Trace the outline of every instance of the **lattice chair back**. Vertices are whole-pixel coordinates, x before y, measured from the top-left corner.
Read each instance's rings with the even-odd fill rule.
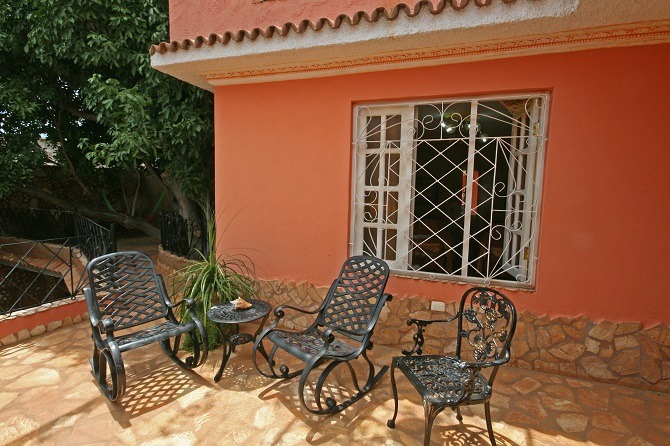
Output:
[[[121,330],[164,318],[167,312],[166,298],[152,261],[147,255],[137,252],[118,252],[99,257],[91,261],[87,267],[91,289],[98,307],[91,310],[96,311],[98,319],[109,318],[113,320],[115,330]]]
[[[320,316],[315,324],[331,328],[342,328],[357,333],[352,338],[360,341],[365,334],[370,322],[377,319],[384,302],[381,298],[389,275],[389,266],[382,260],[374,257],[361,255],[349,258],[343,265],[338,277],[332,284],[324,302],[324,306]]]
[[[510,357],[510,348],[516,325],[516,310],[512,302],[502,293],[492,289],[480,287],[475,287],[466,291],[461,300],[459,317],[456,356],[465,361],[477,362],[483,365],[499,365],[508,361]]]

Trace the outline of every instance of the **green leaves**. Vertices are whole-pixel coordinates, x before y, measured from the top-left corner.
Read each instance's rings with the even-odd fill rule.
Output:
[[[13,151],[4,146],[0,146],[0,170],[3,174],[0,177],[0,197],[10,193],[15,185],[23,185],[30,181],[34,169],[45,161],[45,152],[35,145],[31,146],[27,145],[24,151]]]
[[[155,71],[150,66],[148,51],[149,45],[168,39],[168,5],[166,0],[5,0],[0,6],[0,37],[3,41],[0,51],[0,150],[9,153],[29,153],[40,136],[45,136],[50,144],[76,162],[74,168],[88,178],[95,178],[98,165],[134,169],[145,161],[154,164],[160,157],[161,166],[191,196],[200,196],[211,187],[213,151],[213,103],[211,94]],[[34,157],[25,155],[11,162],[23,164],[22,172],[28,172],[36,166]]]

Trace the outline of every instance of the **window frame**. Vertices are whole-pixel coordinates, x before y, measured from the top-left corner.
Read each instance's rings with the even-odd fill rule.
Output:
[[[539,259],[539,238],[546,153],[548,144],[549,110],[551,95],[549,91],[523,92],[505,94],[463,96],[410,100],[394,102],[375,101],[354,103],[352,107],[352,128],[350,216],[350,226],[349,249],[351,255],[363,252],[360,248],[364,238],[358,236],[357,223],[357,212],[360,175],[365,171],[365,162],[361,163],[358,145],[362,143],[359,138],[365,130],[361,128],[363,115],[360,110],[372,110],[371,116],[377,116],[381,110],[394,110],[398,113],[411,108],[416,119],[418,108],[423,105],[459,103],[479,104],[486,101],[523,100],[528,101],[534,98],[540,99],[541,104],[538,108],[538,120],[533,126],[533,131],[540,147],[534,155],[533,197],[536,209],[528,216],[524,217],[524,231],[533,233],[528,249],[528,277],[525,281],[504,280],[485,277],[470,277],[467,273],[458,275],[435,272],[412,270],[410,264],[405,264],[404,268],[398,268],[398,251],[395,262],[389,262],[391,273],[397,276],[424,279],[443,282],[469,283],[481,285],[491,285],[522,289],[535,289]],[[398,207],[405,206],[409,207],[409,227],[405,230],[411,238],[417,219],[413,209],[416,177],[416,148],[420,140],[415,136],[411,141],[413,154],[411,164],[411,195],[407,204],[398,199]],[[468,174],[466,178],[467,183],[465,201],[466,210],[470,208],[473,189],[472,165],[469,161],[467,165]],[[468,244],[473,235],[463,236],[463,245]],[[473,118],[472,114],[469,119],[476,120],[482,113],[478,112]],[[505,211],[510,211],[510,205],[507,204]],[[400,238],[400,229],[396,236]]]

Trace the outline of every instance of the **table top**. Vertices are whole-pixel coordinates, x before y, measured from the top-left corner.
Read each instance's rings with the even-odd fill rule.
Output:
[[[212,321],[216,323],[231,324],[250,322],[265,316],[271,311],[271,306],[267,302],[256,299],[249,299],[248,302],[252,304],[252,307],[241,310],[235,310],[232,303],[228,302],[211,307],[207,313],[207,317]]]

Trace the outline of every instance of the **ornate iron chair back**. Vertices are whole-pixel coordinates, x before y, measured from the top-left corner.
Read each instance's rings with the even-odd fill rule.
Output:
[[[477,363],[482,367],[496,366],[492,372],[493,376],[488,380],[491,385],[498,366],[509,361],[511,341],[516,327],[516,309],[510,300],[501,292],[488,288],[476,287],[468,290],[462,297],[459,308],[458,333],[455,356],[462,361]]]
[[[93,309],[96,313],[97,319],[109,318],[113,321],[115,330],[122,330],[164,318],[168,311],[166,300],[152,261],[147,255],[137,252],[125,252],[111,254],[94,259],[87,267],[93,296],[97,304]]]

